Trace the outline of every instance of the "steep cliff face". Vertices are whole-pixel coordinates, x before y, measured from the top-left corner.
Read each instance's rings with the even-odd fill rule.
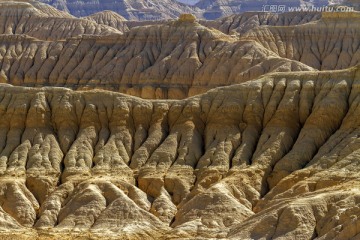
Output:
[[[261,238],[300,238],[347,239],[360,233],[357,227],[359,197],[357,153],[358,148],[359,82],[359,67],[347,70],[316,73],[280,73],[244,84],[213,90],[203,95],[180,101],[148,101],[119,94],[101,91],[79,92],[58,88],[31,89],[1,85],[0,92],[0,160],[1,215],[0,228],[13,231],[7,236],[50,238],[58,235],[124,238],[192,238],[211,237],[240,239]],[[28,235],[21,235],[26,230]]]

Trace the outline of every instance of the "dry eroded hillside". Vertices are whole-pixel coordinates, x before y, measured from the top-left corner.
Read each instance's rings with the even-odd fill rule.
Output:
[[[0,1],[0,239],[209,239],[360,239],[359,129],[360,101],[360,14],[355,12],[351,14],[320,13],[245,13],[211,21],[199,21],[186,14],[178,20],[138,22],[127,20],[113,12],[105,11],[80,19],[36,1]]]
[[[212,237],[242,239],[259,238],[346,239],[358,235],[359,196],[357,155],[358,143],[359,67],[347,71],[315,73],[306,75],[290,73],[278,74],[244,84],[213,90],[203,95],[180,101],[148,101],[119,94],[101,91],[77,92],[58,88],[29,89],[2,85],[0,92],[0,142],[1,200],[2,211],[0,228],[11,236],[18,232],[20,236],[30,228],[34,229],[27,236],[50,236],[74,230],[74,235],[101,237],[157,238]]]
[[[265,73],[346,69],[359,63],[360,57],[359,28],[360,18],[358,13],[344,19],[336,16],[323,16],[318,21],[319,15],[302,13],[297,17],[297,13],[287,14],[276,17],[272,14],[241,15],[238,24],[229,25],[229,29],[234,28],[240,35],[227,35],[223,27],[227,20],[221,24],[201,21],[202,25],[190,19],[182,19],[175,21],[157,22],[147,25],[124,21],[120,16],[110,12],[106,12],[91,16],[86,20],[72,17],[62,18],[47,15],[30,3],[0,3],[2,7],[0,13],[4,30],[0,36],[0,82],[21,86],[60,86],[75,89],[88,89],[99,88],[121,92],[144,98],[179,99],[205,92],[215,87],[230,85],[256,79]]]

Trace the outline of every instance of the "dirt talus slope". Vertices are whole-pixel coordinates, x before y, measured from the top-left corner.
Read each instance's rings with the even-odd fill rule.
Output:
[[[358,229],[359,180],[357,159],[360,72],[359,67],[348,70],[316,73],[280,73],[240,85],[212,90],[205,94],[181,101],[148,101],[115,93],[99,91],[79,92],[58,88],[31,89],[2,85],[0,89],[0,134],[0,175],[1,203],[0,228],[10,232],[2,236],[33,237],[76,236],[145,238],[175,238],[212,237],[242,239],[257,238],[296,238],[347,239],[360,233]]]

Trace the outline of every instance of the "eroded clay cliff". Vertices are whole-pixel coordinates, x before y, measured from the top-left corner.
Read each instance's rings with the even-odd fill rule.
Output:
[[[247,32],[243,38],[253,39],[260,43],[266,48],[276,53],[280,56],[299,61],[307,65],[320,70],[329,70],[342,69],[356,65],[360,62],[359,39],[360,27],[348,27],[360,24],[360,14],[356,12],[353,13],[323,13],[321,21],[313,22],[306,24],[286,27],[280,26],[269,26],[264,28],[260,28]]]
[[[120,34],[121,32],[113,28],[103,25],[97,24],[92,21],[82,19],[78,19],[50,7],[37,2],[27,1],[22,2],[20,1],[0,1],[0,35],[13,34],[25,35],[37,38],[37,39],[49,41],[58,40],[64,40],[68,38],[81,36],[85,34],[90,35],[101,35]]]
[[[279,15],[269,14],[245,14],[234,18],[232,24],[228,24],[226,19],[219,20],[221,24],[205,22],[198,23],[196,19],[182,19],[162,22],[140,23],[128,22],[115,13],[105,12],[90,16],[88,20],[71,17],[54,17],[54,13],[37,8],[35,2],[0,2],[1,7],[0,14],[3,32],[0,36],[0,82],[24,86],[60,86],[75,89],[88,89],[99,88],[117,91],[144,98],[180,99],[199,94],[216,87],[235,84],[255,79],[264,74],[276,72],[306,71],[343,69],[354,66],[359,63],[359,14],[355,13],[349,17],[321,15],[308,13],[293,13]],[[229,35],[235,31],[240,35]],[[228,30],[223,30],[226,25]]]
[[[260,12],[246,12],[244,13],[231,15],[211,21],[206,21],[202,20],[198,21],[205,26],[214,28],[219,30],[226,34],[239,34],[241,35],[260,26],[288,26],[305,24],[310,22],[319,20],[321,17],[321,13],[315,12],[292,12],[282,13]]]
[[[105,91],[76,92],[60,88],[24,88],[2,85],[0,89],[0,160],[1,217],[0,226],[3,236],[41,237],[68,236],[128,238],[193,238],[210,237],[242,239],[260,238],[347,239],[357,235],[359,194],[357,154],[358,141],[359,67],[348,70],[316,73],[280,73],[247,83],[210,91],[206,94],[180,101],[148,101]]]
[[[183,15],[177,20],[137,22],[126,20],[114,12],[105,11],[80,19],[41,3],[30,1],[0,1],[0,239],[7,239],[244,239],[360,239],[359,155],[360,71],[359,13],[288,13],[284,14],[252,13],[231,16],[214,21],[199,21],[192,15]],[[224,5],[232,1],[217,1]]]
[[[212,88],[247,81],[269,72],[310,71],[315,70],[299,62],[280,57],[253,41],[244,40],[239,41],[214,29],[209,29],[195,22],[184,19],[156,25],[136,27],[122,35],[118,34],[97,36],[91,35],[67,39],[66,41],[42,41],[22,35],[14,34],[6,34],[0,35],[0,60],[0,82],[24,86],[62,86],[74,89],[82,89],[101,88],[118,91],[145,98],[183,98],[207,91]]]
[[[3,32],[0,36],[1,53],[0,51],[0,82],[24,86],[62,86],[74,89],[86,89],[101,88],[125,93],[145,98],[178,99],[203,93],[212,88],[239,83],[254,79],[266,73],[279,72],[343,69],[356,65],[359,61],[359,14],[355,13],[346,18],[332,15],[305,13],[293,13],[279,15],[269,14],[246,14],[233,17],[231,25],[226,18],[215,22],[199,22],[195,19],[182,19],[169,21],[148,23],[137,23],[125,21],[121,16],[111,12],[104,12],[88,17],[88,20],[71,17],[60,17],[46,8],[37,7],[41,3],[31,2],[2,2],[0,13]],[[234,31],[239,34],[230,36]]]

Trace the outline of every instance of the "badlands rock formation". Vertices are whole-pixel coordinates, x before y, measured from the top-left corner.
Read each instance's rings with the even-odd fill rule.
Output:
[[[7,35],[25,35],[34,37],[40,40],[47,40],[47,42],[53,40],[64,40],[71,37],[81,36],[85,34],[96,35],[107,35],[120,33],[120,31],[106,26],[100,25],[88,20],[78,19],[54,9],[49,6],[35,2],[24,2],[2,1],[0,0],[0,36]]]
[[[0,1],[0,239],[274,239],[360,239],[360,180],[359,176],[360,96],[360,13],[287,13],[283,14],[245,13],[211,21],[199,21],[192,14],[183,15],[177,20],[146,22],[129,21],[114,12],[105,11],[80,19],[42,3],[30,1]],[[83,1],[68,1],[80,5]],[[63,5],[67,1],[53,1]]]
[[[316,7],[320,8],[326,6],[345,6],[354,7],[355,10],[360,10],[359,0],[288,0],[284,1],[274,0],[189,0],[126,0],[108,0],[104,1],[96,0],[89,1],[83,0],[40,0],[41,2],[49,4],[60,10],[70,13],[75,16],[80,17],[86,16],[106,10],[110,10],[119,14],[130,20],[161,20],[175,18],[184,13],[191,13],[203,19],[214,20],[218,18],[246,12],[252,12],[269,11],[269,5],[284,5],[287,12],[291,8],[298,8],[298,11],[302,11],[300,7],[307,7],[308,10]]]
[[[231,35],[243,34],[250,30],[262,26],[288,26],[304,24],[321,19],[322,13],[312,12],[281,13],[280,14],[265,12],[245,12],[247,13],[236,14],[214,20],[205,20],[199,19],[198,21],[200,24],[209,28],[214,28],[226,34]],[[117,29],[123,32],[125,31],[126,27],[129,29],[140,26],[153,25],[159,25],[168,23],[172,20],[144,21],[129,21],[115,12],[109,11],[103,11],[84,18],[90,20],[92,20],[100,24],[104,24]]]
[[[204,92],[212,88],[251,80],[269,72],[311,71],[315,69],[300,62],[281,57],[276,53],[270,51],[253,41],[238,39],[196,23],[192,17],[150,26],[135,27],[121,35],[119,31],[88,20],[66,19],[53,22],[65,28],[63,21],[72,22],[70,31],[66,28],[62,33],[50,27],[47,33],[37,21],[23,20],[30,26],[35,23],[38,28],[30,28],[28,32],[21,21],[18,26],[10,23],[11,19],[7,17],[5,23],[9,30],[0,35],[0,82],[23,86],[62,86],[74,89],[85,89],[100,88],[118,91],[145,98],[183,98]],[[86,30],[81,26],[82,22],[105,31],[88,35],[77,36],[77,29]],[[17,10],[18,3],[10,4],[4,3],[4,16],[12,16],[6,12]],[[60,40],[46,41],[40,41],[40,39],[58,38]],[[25,9],[35,10],[28,4],[24,4]],[[74,37],[63,40],[63,35],[70,35]],[[44,17],[44,22],[49,22],[49,17]],[[354,30],[355,36],[360,31]],[[350,24],[349,29],[355,28]]]
[[[203,16],[205,19],[212,20],[222,17],[226,17],[231,15],[236,14],[247,12],[255,12],[274,11],[279,13],[284,12],[293,12],[294,10],[301,11],[306,11],[307,9],[311,11],[318,9],[319,13],[321,11],[320,9],[327,6],[332,7],[341,5],[347,7],[345,6],[354,7],[355,5],[354,11],[358,5],[358,0],[291,0],[226,0],[200,0],[195,6],[203,10]],[[273,10],[269,7],[274,4],[277,8]],[[278,9],[279,6],[284,6],[286,9]]]
[[[307,24],[287,27],[273,27],[259,28],[253,31],[248,31],[243,38],[251,39],[262,44],[265,48],[270,49],[279,56],[289,59],[297,60],[307,65],[320,70],[326,70],[343,69],[348,67],[354,66],[360,62],[359,37],[360,28],[357,27],[350,30],[348,26],[354,24],[360,25],[360,13],[323,13],[320,21]]]
[[[237,13],[241,12],[242,2],[238,0],[207,0],[200,0],[195,6],[201,9],[205,9],[203,15],[205,19],[216,19],[224,16],[228,16]],[[259,7],[262,5],[255,2],[254,6],[255,5]],[[258,11],[261,9],[255,9]]]
[[[125,32],[129,30],[129,29],[126,24],[127,20],[125,18],[118,14],[112,11],[102,11],[104,12],[99,12],[89,16],[83,18],[85,19],[93,21],[99,24],[101,24],[109,26],[119,30],[122,32]]]
[[[109,0],[105,1],[97,0],[90,1],[84,0],[40,0],[41,2],[49,4],[61,10],[68,12],[77,17],[82,17],[106,10],[110,10],[119,14],[130,20],[154,20],[176,18],[183,13],[201,14],[201,10],[178,2],[175,0],[135,0]]]
[[[58,88],[25,88],[2,85],[0,89],[0,142],[1,236],[22,239],[49,239],[59,236],[72,238],[157,239],[202,238],[259,239],[356,239],[360,233],[359,206],[360,196],[358,152],[360,82],[360,67],[345,70],[316,73],[277,73],[248,83],[212,90],[205,94],[179,101],[148,101],[115,93],[100,91],[79,92]]]
[[[310,22],[319,20],[321,17],[321,13],[313,12],[304,12],[290,13],[292,12],[278,14],[274,13],[266,12],[247,12],[241,14],[233,15],[225,17],[212,21],[207,21],[201,20],[199,21],[202,25],[220,30],[221,31],[226,34],[243,34],[258,27],[263,26],[288,26],[305,24]]]
[[[46,15],[29,3],[14,3],[0,2],[4,33],[0,35],[0,82],[23,86],[60,86],[75,89],[88,89],[99,88],[117,91],[144,98],[179,99],[205,92],[211,88],[233,84],[255,79],[264,74],[275,72],[306,71],[340,69],[354,66],[360,61],[359,42],[359,16],[356,12],[352,18],[333,18],[329,16],[322,16],[320,20],[315,21],[319,16],[315,14],[300,14],[298,18],[294,15],[286,14],[276,18],[272,15],[254,14],[248,18],[245,13],[244,17],[246,25],[237,27],[240,36],[229,36],[209,26],[204,26],[191,19],[181,18],[175,21],[161,22],[151,25],[128,27],[120,16],[107,12],[94,15],[89,20],[73,18],[57,18]],[[254,24],[261,25],[259,19],[265,17],[267,24],[254,28],[249,27]],[[293,26],[296,22],[309,23]]]

